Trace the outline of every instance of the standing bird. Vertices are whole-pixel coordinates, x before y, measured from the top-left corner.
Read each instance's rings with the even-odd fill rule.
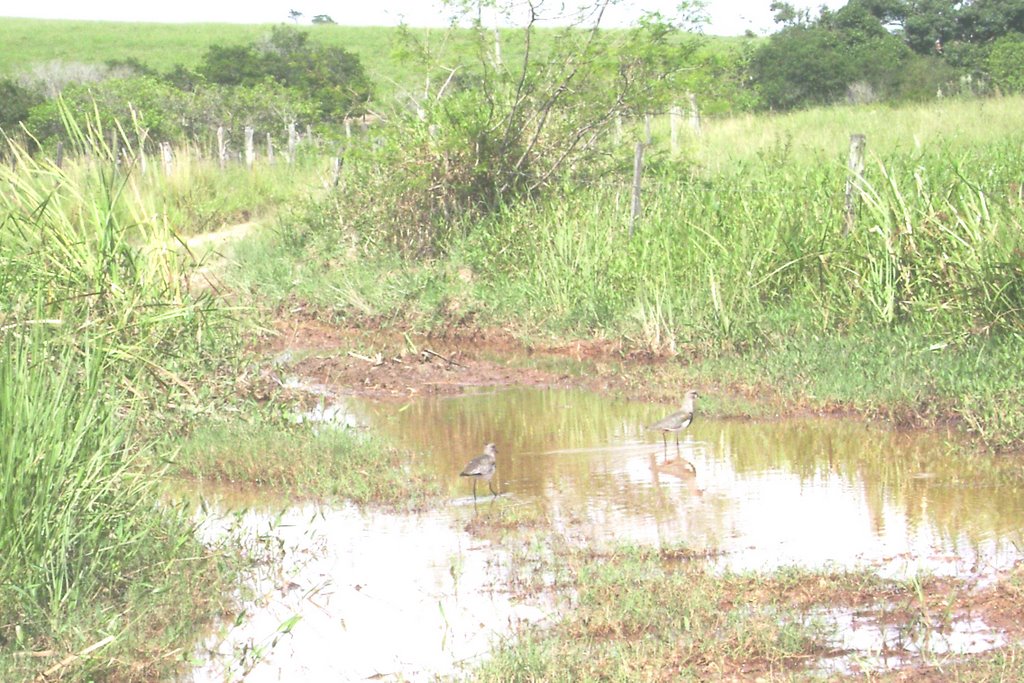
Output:
[[[497,497],[498,493],[494,488],[491,480],[496,470],[496,461],[497,449],[495,443],[488,443],[484,449],[484,453],[471,460],[460,474],[461,477],[473,477],[473,490],[474,502],[476,502],[477,496],[476,492],[477,480],[482,479],[488,482],[488,485],[493,495]]]
[[[695,413],[695,400],[700,396],[697,390],[691,389],[686,392],[681,409],[648,426],[646,430],[662,430],[666,460],[667,462],[667,432],[674,432],[677,451],[679,447],[679,432],[687,428],[693,420]]]

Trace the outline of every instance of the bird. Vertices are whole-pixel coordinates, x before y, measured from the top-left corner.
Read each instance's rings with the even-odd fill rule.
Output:
[[[476,489],[477,485],[477,480],[482,479],[488,482],[488,486],[495,497],[499,494],[495,490],[491,481],[496,469],[496,462],[497,448],[495,443],[489,443],[485,446],[483,454],[472,459],[460,474],[460,477],[469,477],[473,478],[473,489],[474,503],[477,499]]]
[[[695,401],[699,396],[698,390],[690,389],[686,393],[680,410],[669,415],[657,421],[646,427],[647,430],[657,430],[662,432],[667,461],[667,432],[674,432],[677,451],[679,442],[679,432],[687,428],[693,420],[695,412]]]

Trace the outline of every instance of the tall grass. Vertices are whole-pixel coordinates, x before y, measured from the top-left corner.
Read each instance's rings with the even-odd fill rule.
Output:
[[[10,144],[18,164],[0,167],[0,277],[0,347],[0,496],[0,641],[14,645],[0,652],[0,679],[31,679],[54,662],[23,655],[30,650],[51,651],[58,659],[98,642],[108,643],[94,658],[74,658],[55,670],[68,679],[144,679],[176,664],[163,656],[193,637],[194,624],[217,598],[214,592],[191,594],[197,581],[214,584],[219,564],[202,550],[185,515],[159,504],[155,488],[156,458],[139,434],[174,402],[195,397],[197,371],[208,368],[214,345],[228,340],[215,324],[217,304],[210,296],[189,294],[188,260],[172,247],[176,237],[163,220],[150,216],[133,201],[132,164],[116,167],[95,128],[67,122],[88,157],[62,170]],[[132,659],[150,655],[160,664],[133,669]]]
[[[1012,195],[1017,169],[1011,160],[1024,149],[1024,137],[950,160],[939,154],[879,159],[867,174],[862,206],[852,234],[844,236],[842,192],[845,172],[838,158],[832,166],[746,166],[711,179],[660,177],[650,183],[644,218],[633,239],[626,232],[625,197],[620,188],[599,188],[545,205],[527,207],[502,216],[459,247],[459,256],[486,269],[503,294],[490,302],[504,316],[526,316],[562,331],[623,333],[653,347],[668,338],[694,345],[751,344],[798,328],[815,333],[831,333],[859,327],[884,329],[911,323],[939,344],[983,332],[1022,332],[1024,300],[1019,284],[1024,266],[1024,209]]]

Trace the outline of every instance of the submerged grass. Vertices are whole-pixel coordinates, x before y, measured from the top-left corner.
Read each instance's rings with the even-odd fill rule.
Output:
[[[834,605],[860,603],[866,591],[877,590],[881,581],[868,574],[814,574],[797,570],[780,571],[772,575],[723,573],[701,559],[688,557],[685,551],[661,551],[627,545],[605,555],[582,550],[557,553],[551,561],[568,566],[568,572],[550,568],[546,571],[570,579],[558,591],[567,602],[556,624],[528,626],[517,634],[517,638],[498,647],[494,655],[474,672],[474,680],[699,680],[766,677],[784,679],[801,670],[814,658],[830,652],[835,626],[814,614],[813,606],[831,600]]]
[[[482,681],[783,680],[841,680],[866,677],[876,680],[906,680],[907,675],[946,680],[1013,680],[1021,670],[1020,645],[974,655],[947,655],[942,635],[965,608],[960,600],[972,592],[954,582],[921,576],[903,580],[882,579],[872,571],[813,570],[791,567],[769,572],[732,572],[678,548],[655,549],[625,545],[606,553],[577,548],[553,537],[541,542],[530,533],[516,563],[532,565],[530,572],[546,577],[539,582],[521,581],[520,572],[510,571],[510,585],[527,601],[538,592],[554,592],[561,609],[555,621],[522,626],[512,639],[499,643],[489,659],[476,665],[471,678]],[[843,642],[839,616],[853,613],[860,622],[900,633],[882,658],[875,650],[851,651]]]

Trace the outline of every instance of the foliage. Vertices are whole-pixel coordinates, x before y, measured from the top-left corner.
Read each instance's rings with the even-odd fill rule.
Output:
[[[812,22],[796,22],[774,35],[753,55],[752,66],[756,86],[765,106],[783,110],[796,107],[834,103],[840,100],[854,83],[863,83],[883,97],[895,91],[895,81],[902,65],[910,56],[910,52],[897,37],[890,34],[863,8],[852,3],[834,13],[824,13],[819,20]]]
[[[99,663],[69,658],[75,669],[59,673],[70,680],[125,679],[132,657],[154,662],[151,676],[174,666],[173,658],[161,662],[168,651],[191,638],[197,619],[207,619],[216,594],[191,595],[197,582],[217,586],[218,561],[206,554],[196,539],[187,514],[158,502],[155,456],[140,439],[140,431],[171,404],[195,398],[189,382],[204,364],[209,344],[219,341],[208,297],[190,295],[179,255],[167,247],[173,237],[163,222],[132,204],[131,174],[114,166],[105,137],[95,135],[95,120],[81,130],[65,108],[63,115],[74,146],[89,153],[89,160],[57,168],[8,141],[17,163],[0,167],[0,300],[0,494],[5,502],[0,518],[0,640],[19,650],[79,651],[110,636]],[[4,680],[35,680],[40,662],[11,656],[7,646],[0,654]]]
[[[0,130],[5,131],[9,134],[13,133],[19,123],[27,119],[31,109],[42,101],[42,95],[32,89],[26,87],[11,79],[0,79]]]
[[[1016,34],[1002,37],[993,43],[988,62],[988,71],[994,83],[1005,93],[1017,93],[1024,92],[1024,46],[1024,34]]]
[[[494,34],[477,23],[472,30],[477,45],[473,58],[450,67],[434,93],[416,103],[417,112],[397,112],[371,140],[356,141],[345,150],[345,197],[331,200],[341,228],[355,233],[364,245],[386,244],[410,255],[435,255],[444,251],[451,236],[479,217],[495,213],[504,205],[541,196],[567,176],[592,176],[602,173],[611,129],[617,116],[662,110],[678,90],[700,43],[681,36],[679,26],[654,14],[630,31],[602,34],[597,25],[607,2],[595,2],[589,25],[567,27],[543,49],[535,44],[538,17],[535,13],[520,35],[522,59],[510,64],[493,53]],[[412,34],[408,34],[407,53],[420,59],[429,73],[438,69],[435,55]],[[381,195],[394,198],[390,204],[378,202]]]
[[[151,153],[158,142],[198,142],[203,149],[213,149],[215,131],[221,126],[225,126],[229,148],[237,152],[244,148],[244,128],[251,125],[262,139],[270,133],[280,147],[285,143],[289,124],[314,118],[314,106],[293,91],[271,82],[261,82],[250,87],[202,87],[191,93],[180,90],[164,79],[151,76],[138,76],[133,78],[108,80],[91,86],[78,85],[66,87],[60,97],[40,104],[31,110],[26,125],[37,139],[52,144],[57,140],[68,141],[74,134],[65,127],[64,109],[70,112],[74,120],[96,119],[102,131],[110,133],[120,130],[139,133],[132,136],[131,147],[141,140]]]
[[[251,87],[269,81],[295,92],[314,104],[318,121],[334,120],[360,113],[371,95],[371,86],[358,57],[341,47],[318,44],[309,40],[310,34],[291,27],[279,26],[273,28],[269,37],[264,41],[232,46],[211,45],[196,71],[211,83],[222,85]]]
[[[786,25],[754,56],[753,67],[756,84],[767,106],[782,109],[834,102],[855,82],[862,91],[867,86],[884,99],[921,99],[924,93],[965,91],[971,95],[987,93],[986,72],[997,68],[1004,83],[1014,80],[1010,73],[1020,70],[1008,42],[995,63],[989,58],[996,40],[1024,31],[1024,1],[988,0],[964,3],[945,0],[852,0],[835,12],[823,7],[817,18],[786,3],[773,2],[777,21]],[[949,86],[964,77],[960,86]],[[908,51],[915,52],[918,58],[913,60]]]

